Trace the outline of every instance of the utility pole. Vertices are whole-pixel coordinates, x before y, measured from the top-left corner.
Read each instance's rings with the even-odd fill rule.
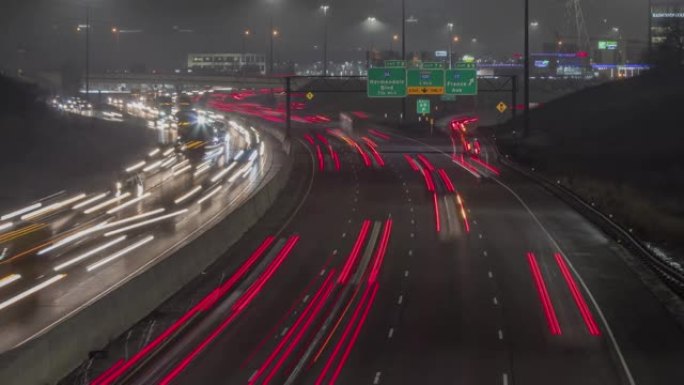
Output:
[[[271,75],[273,74],[274,59],[273,54],[274,37],[275,31],[274,32],[273,19],[272,11],[271,9],[270,25],[270,29],[269,34],[270,38],[269,59],[269,69],[268,74]]]
[[[402,0],[402,24],[401,22],[402,28],[402,59],[405,63],[406,59],[406,7],[405,1],[407,0]],[[402,100],[402,104],[401,121],[404,122],[406,115],[406,96]]]
[[[90,5],[86,1],[86,37],[85,66],[85,82],[86,100],[89,100],[90,82],[90,31],[91,27],[90,22]]]
[[[648,0],[648,48],[649,60],[652,60],[653,56],[652,45],[652,14],[653,10],[652,5],[652,0]]]
[[[328,51],[327,53],[328,45],[328,11],[330,7],[329,5],[321,5],[321,9],[324,15],[324,30],[323,53],[323,76],[327,76],[327,68],[328,62],[327,57]]]
[[[524,33],[525,40],[524,45],[524,111],[522,137],[524,137],[528,134],[530,121],[530,113],[529,109],[530,99],[530,79],[529,66],[530,62],[529,41],[529,0],[525,0],[524,9],[525,14],[524,19],[525,26]]]
[[[454,24],[450,21],[447,25],[449,31],[448,42],[448,49],[449,47],[448,56],[449,63],[448,65],[448,69],[451,69],[453,60],[452,61],[453,45],[453,40],[452,42],[453,36],[452,37],[453,33]]]

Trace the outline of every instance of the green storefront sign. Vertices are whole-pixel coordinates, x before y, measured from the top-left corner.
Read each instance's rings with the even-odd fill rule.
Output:
[[[382,67],[380,68],[370,68],[368,71],[368,76],[367,93],[368,97],[406,97],[406,70],[403,68],[390,68]]]
[[[477,79],[477,71],[475,63],[457,63],[454,69],[448,70],[446,72],[446,80],[445,78],[446,88],[445,93],[453,95],[477,95],[478,88]]]

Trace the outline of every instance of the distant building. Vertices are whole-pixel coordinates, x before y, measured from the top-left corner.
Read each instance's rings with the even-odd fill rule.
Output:
[[[663,43],[670,29],[674,24],[680,23],[684,23],[684,0],[651,0],[650,19],[650,39],[653,46]]]
[[[194,53],[188,55],[188,68],[196,72],[227,73],[239,73],[260,74],[264,75],[266,72],[266,62],[265,55],[261,54],[253,54],[249,53],[245,54],[233,53]]]

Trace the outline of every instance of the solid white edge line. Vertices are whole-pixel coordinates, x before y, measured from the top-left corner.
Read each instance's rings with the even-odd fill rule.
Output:
[[[586,284],[566,255],[560,246],[550,233],[544,226],[538,218],[520,196],[511,188],[495,177],[490,178],[509,191],[520,203],[528,212],[536,223],[537,223],[553,245],[561,254],[570,268],[573,272],[590,299],[600,318],[618,357],[628,381],[630,385],[635,385],[636,383],[633,377],[618,343],[598,303]]]

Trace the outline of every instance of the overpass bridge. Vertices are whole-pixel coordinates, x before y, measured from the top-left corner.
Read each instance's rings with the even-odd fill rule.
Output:
[[[137,89],[172,89],[180,91],[188,89],[193,89],[215,87],[246,88],[282,88],[285,82],[285,78],[275,77],[251,77],[228,75],[205,75],[183,74],[113,74],[91,74],[89,78],[90,90],[119,92]],[[82,82],[85,89],[85,77]]]

